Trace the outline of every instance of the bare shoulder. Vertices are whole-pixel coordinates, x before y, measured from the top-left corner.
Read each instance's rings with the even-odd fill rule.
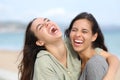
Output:
[[[102,50],[100,54],[101,55],[106,58],[109,56],[113,56],[113,54],[104,50]]]

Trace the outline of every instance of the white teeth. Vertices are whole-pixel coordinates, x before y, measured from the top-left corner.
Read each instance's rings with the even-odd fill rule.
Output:
[[[53,25],[50,29],[51,32],[54,27]]]
[[[50,33],[52,33],[52,28],[53,30],[54,26],[51,26],[50,29]]]
[[[75,42],[83,43],[82,42],[84,41],[79,40],[75,40]]]

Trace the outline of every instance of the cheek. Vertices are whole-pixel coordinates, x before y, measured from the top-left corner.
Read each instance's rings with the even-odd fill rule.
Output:
[[[42,36],[45,35],[49,32],[47,32],[46,29],[41,29],[42,30],[38,33]]]
[[[39,40],[43,39],[46,34],[45,35],[45,31],[41,30],[42,31],[36,32],[36,34]]]
[[[88,43],[92,43],[93,41],[92,37],[88,36],[87,38],[86,36],[86,39]]]

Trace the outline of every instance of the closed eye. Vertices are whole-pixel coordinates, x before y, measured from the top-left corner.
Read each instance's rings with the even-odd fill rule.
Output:
[[[44,25],[42,24],[38,24],[36,28],[36,30],[40,30]]]
[[[42,23],[38,28],[39,31],[44,25]]]
[[[71,31],[77,31],[77,28],[72,28]]]
[[[85,29],[84,30],[83,28],[82,33],[88,33],[89,31]]]

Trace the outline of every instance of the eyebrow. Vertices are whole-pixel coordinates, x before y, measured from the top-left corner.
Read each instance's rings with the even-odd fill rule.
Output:
[[[48,20],[48,18],[44,18],[44,22],[46,20]]]
[[[49,22],[50,20],[48,18],[44,18],[44,21]]]

